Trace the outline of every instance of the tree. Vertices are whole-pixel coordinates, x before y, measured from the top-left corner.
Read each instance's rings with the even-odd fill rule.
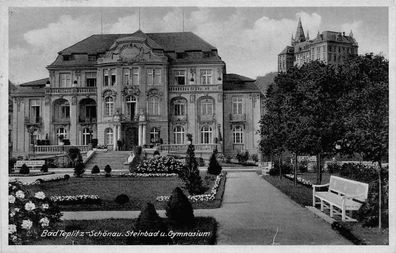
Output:
[[[82,159],[81,153],[79,148],[75,147],[70,147],[68,151],[67,155],[71,162],[71,166],[74,167],[75,167],[77,163],[82,163],[83,160]]]
[[[222,168],[218,162],[216,158],[217,150],[218,149],[214,149],[212,154],[210,158],[209,164],[207,172],[210,174],[215,175],[219,175],[221,172]]]
[[[182,224],[190,224],[193,222],[194,218],[193,210],[192,206],[190,202],[183,192],[179,187],[176,187],[173,191],[167,203],[165,208],[166,212],[166,216],[171,220],[177,223]]]
[[[194,145],[192,143],[192,136],[191,134],[187,134],[188,142],[189,142],[185,160],[185,167],[179,174],[179,175],[186,185],[184,187],[187,189],[190,194],[199,194],[203,193],[206,189],[204,188],[202,184],[202,180],[199,174],[198,165],[197,161],[195,157],[194,149]]]
[[[363,154],[363,158],[378,164],[379,216],[379,228],[381,228],[383,179],[381,176],[382,172],[382,162],[388,160],[389,148],[388,144],[389,136],[389,81],[388,77],[389,67],[389,62],[383,56],[370,54],[364,56],[360,56],[350,59],[346,65],[342,68],[342,74],[345,79],[345,83],[347,90],[340,101],[343,106],[342,121],[344,122],[345,132],[344,138],[339,139],[340,151],[344,153],[349,153],[355,151]]]

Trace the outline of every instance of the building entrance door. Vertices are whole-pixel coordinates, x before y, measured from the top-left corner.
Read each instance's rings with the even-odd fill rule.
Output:
[[[133,150],[134,147],[138,145],[138,127],[131,124],[126,124],[128,125],[124,125],[123,134],[123,142],[125,146],[125,150]]]

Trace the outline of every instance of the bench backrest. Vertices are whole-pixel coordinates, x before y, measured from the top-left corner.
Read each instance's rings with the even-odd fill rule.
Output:
[[[45,164],[45,160],[19,160],[18,162],[17,160],[15,165],[16,167],[20,167],[24,164],[26,164],[26,166],[30,167],[34,167],[41,166]]]
[[[361,194],[362,195],[358,197],[354,197],[354,199],[364,202],[367,198],[368,192],[368,184],[335,176],[331,176],[330,178],[329,191],[334,191],[343,195],[357,195]]]

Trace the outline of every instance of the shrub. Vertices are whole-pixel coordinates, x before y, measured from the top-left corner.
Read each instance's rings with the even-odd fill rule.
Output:
[[[210,158],[209,164],[207,172],[210,174],[215,175],[219,175],[221,172],[222,168],[218,162],[216,158],[216,156],[215,152],[213,152]]]
[[[48,172],[48,168],[47,164],[43,164],[41,168],[41,172],[45,172],[43,173]]]
[[[112,170],[111,166],[107,164],[104,169],[104,171],[107,173],[105,174],[110,174]]]
[[[252,153],[251,158],[254,162],[258,162],[258,154],[253,154]]]
[[[201,177],[200,177],[199,173],[197,159],[196,161],[194,150],[194,145],[190,143],[187,150],[185,161],[185,168],[184,168],[179,172],[179,176],[184,182],[184,188],[188,190],[188,191],[191,195],[200,194],[201,194],[206,191],[206,187],[203,186]],[[190,142],[192,142],[191,136],[189,133],[188,137]]]
[[[135,224],[135,231],[139,231],[151,233],[157,236],[142,236],[135,238],[131,236],[127,238],[126,243],[128,245],[135,244],[158,245],[168,244],[172,244],[172,240],[168,236],[168,231],[167,227],[158,214],[155,209],[153,204],[147,203],[142,210]],[[159,236],[162,234],[163,236]]]
[[[9,173],[13,173],[14,171],[14,167],[17,160],[17,159],[13,157],[9,159],[9,168],[8,166],[9,170]]]
[[[100,170],[98,166],[96,165],[92,168],[91,173],[92,174],[96,174],[100,173]]]
[[[125,194],[121,194],[117,196],[114,201],[118,204],[122,205],[129,202],[129,197]]]
[[[159,156],[160,154],[161,153],[157,150],[155,150],[153,154],[153,156]]]
[[[271,168],[268,173],[269,173],[270,176],[278,176],[280,172],[279,169],[280,168],[274,168],[276,167],[272,168]]]
[[[134,172],[141,173],[179,173],[182,169],[183,171],[184,166],[182,163],[178,161],[174,158],[170,156],[157,156],[147,160],[143,160],[137,167],[136,171]]]
[[[193,222],[194,218],[192,205],[186,196],[183,192],[179,187],[176,187],[172,192],[172,193],[167,203],[165,208],[166,212],[166,216],[172,221],[176,223],[183,224],[190,224]]]
[[[43,230],[47,230],[51,231],[55,230],[62,214],[60,212],[59,208],[42,192],[30,192],[19,182],[10,182],[8,185],[8,189],[9,225],[8,243],[11,245],[20,244],[30,244],[41,237]]]
[[[205,163],[203,158],[202,157],[198,157],[196,158],[197,160],[198,166],[205,166]]]
[[[308,171],[308,167],[304,165],[300,164],[298,167],[299,172],[302,173],[306,173]]]
[[[238,152],[236,156],[236,160],[237,159],[239,163],[245,163],[249,158],[249,153],[250,152],[246,151],[241,153]]]
[[[225,163],[231,163],[231,161],[232,157],[230,155],[226,155],[225,158]]]
[[[85,165],[81,162],[77,162],[77,163],[74,169],[74,174],[76,177],[80,177],[84,174],[85,170]]]
[[[327,169],[330,174],[332,174],[339,173],[341,169],[341,166],[336,163],[331,162],[333,163],[328,163],[327,165]]]
[[[134,154],[137,155],[141,155],[142,154],[142,150],[143,150],[141,146],[136,146],[134,149]]]
[[[70,175],[66,174],[65,173],[64,178],[66,181],[70,179]]]
[[[20,174],[29,174],[30,172],[30,171],[29,167],[25,164],[23,164],[20,169]]]

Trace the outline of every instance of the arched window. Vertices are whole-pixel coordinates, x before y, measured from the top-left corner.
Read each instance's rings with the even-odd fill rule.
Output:
[[[209,116],[213,115],[213,100],[211,99],[205,99],[201,101],[201,115],[204,116]]]
[[[106,128],[104,133],[104,137],[105,145],[113,145],[113,129],[111,128]]]
[[[181,99],[178,99],[173,102],[174,111],[174,115],[177,116],[181,116],[186,114],[186,101]]]
[[[59,141],[59,144],[61,140],[66,139],[67,139],[67,132],[65,128],[58,128],[56,132],[56,135]]]
[[[127,116],[130,120],[134,120],[134,118],[136,114],[136,103],[137,101],[135,96],[127,96],[126,98]]]
[[[148,114],[151,115],[158,115],[160,114],[159,101],[158,97],[150,97],[148,100]]]
[[[150,142],[153,143],[159,143],[160,141],[160,133],[158,128],[154,127],[153,127],[150,132]]]
[[[184,144],[184,128],[181,126],[176,126],[174,129],[174,143],[177,144]]]
[[[241,126],[234,126],[233,129],[233,140],[234,144],[242,144],[243,142],[243,130]]]
[[[208,126],[203,126],[201,129],[201,143],[203,144],[207,144],[212,143],[212,128]]]
[[[82,133],[82,139],[83,145],[87,145],[91,142],[92,138],[92,131],[88,128],[84,128],[83,132]]]
[[[114,103],[113,97],[109,96],[105,97],[105,116],[111,116],[113,115]]]

